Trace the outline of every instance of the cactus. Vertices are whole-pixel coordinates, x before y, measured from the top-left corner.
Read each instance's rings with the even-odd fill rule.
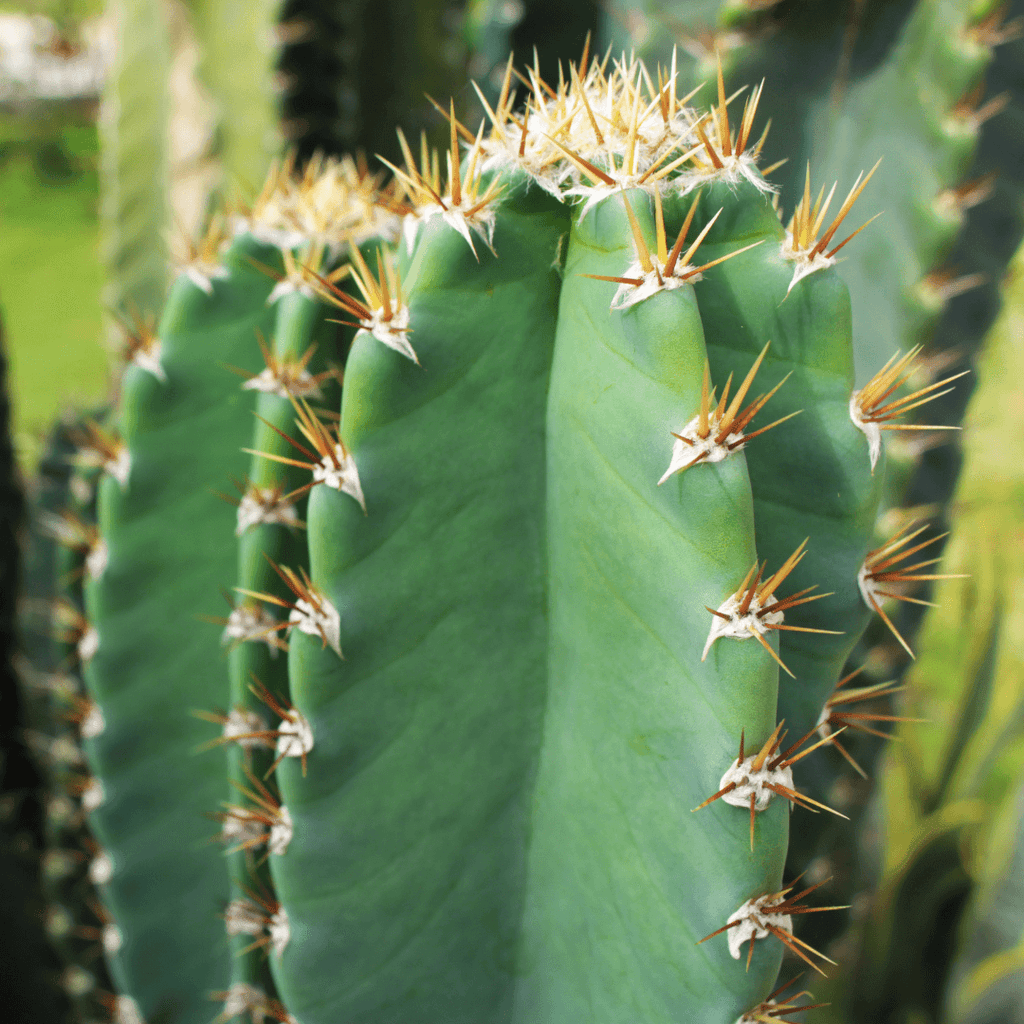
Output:
[[[299,174],[285,163],[242,217],[219,217],[179,274],[158,323],[130,322],[120,400],[112,421],[86,429],[84,459],[104,470],[96,520],[108,562],[84,581],[84,619],[69,612],[76,656],[105,727],[86,737],[88,820],[112,869],[101,882],[105,931],[119,1019],[203,1021],[244,1016],[315,1021],[752,1020],[805,1005],[806,995],[776,977],[785,950],[823,974],[830,967],[793,926],[829,907],[784,869],[789,836],[830,806],[795,777],[844,726],[822,711],[865,624],[900,537],[865,568],[886,472],[880,434],[936,389],[900,396],[913,368],[903,359],[855,392],[850,302],[834,256],[859,230],[845,222],[870,173],[831,214],[808,188],[787,234],[761,170],[760,89],[733,115],[720,71],[716,102],[704,117],[684,104],[669,70],[587,57],[552,86],[528,69],[525,110],[513,98],[511,60],[478,134],[450,114],[446,157],[407,145],[388,189],[355,162],[317,159]]]

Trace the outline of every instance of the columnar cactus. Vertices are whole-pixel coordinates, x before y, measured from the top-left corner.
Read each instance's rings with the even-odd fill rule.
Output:
[[[114,437],[97,427],[92,450],[109,471],[100,488],[98,526],[109,561],[87,581],[79,656],[105,728],[88,739],[92,823],[112,868],[102,892],[122,943],[108,947],[123,1018],[207,1022],[212,992],[224,1001],[219,1019],[536,1024],[761,1020],[798,1009],[803,996],[776,982],[784,949],[823,973],[827,959],[793,933],[818,885],[783,876],[789,834],[808,811],[829,810],[794,782],[792,768],[837,735],[826,704],[868,616],[865,567],[885,471],[881,433],[935,390],[899,397],[910,368],[901,364],[855,391],[850,300],[835,265],[862,176],[836,214],[807,188],[787,228],[759,161],[758,88],[735,117],[720,74],[716,104],[700,113],[678,97],[673,71],[586,57],[554,86],[528,68],[517,106],[510,62],[497,100],[475,134],[451,115],[447,154],[409,148],[388,192],[353,165],[326,161],[298,179],[276,173],[216,267],[195,263],[179,276],[156,332],[130,347]],[[329,320],[355,328],[347,359]],[[227,492],[234,477],[237,512],[210,492]],[[215,614],[218,588],[231,595],[227,616]],[[345,362],[339,412],[333,360]]]

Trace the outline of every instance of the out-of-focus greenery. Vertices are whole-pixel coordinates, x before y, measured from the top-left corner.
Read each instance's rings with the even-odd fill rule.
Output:
[[[98,219],[97,142],[93,111],[73,105],[49,106],[0,115],[0,301],[5,321],[11,380],[15,440],[22,465],[35,463],[39,438],[61,408],[70,402],[80,405],[94,401],[107,392],[107,357],[102,347],[101,270],[98,255]]]

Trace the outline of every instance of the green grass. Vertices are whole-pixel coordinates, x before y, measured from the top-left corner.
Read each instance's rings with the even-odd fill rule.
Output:
[[[86,111],[65,110],[47,117],[38,112],[16,119],[8,115],[0,121],[0,306],[3,312],[14,419],[12,430],[22,466],[31,466],[36,460],[40,438],[63,408],[93,404],[107,391],[109,359],[102,344],[103,322],[100,295],[102,272],[99,259],[98,190],[96,171],[96,133]]]

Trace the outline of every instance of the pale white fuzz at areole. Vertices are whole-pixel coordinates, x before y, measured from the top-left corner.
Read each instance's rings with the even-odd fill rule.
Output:
[[[246,898],[234,899],[228,904],[224,914],[225,928],[228,935],[242,935],[257,936],[263,933],[267,923],[267,916],[263,908],[252,900]]]
[[[854,425],[864,434],[868,441],[870,465],[873,473],[881,454],[882,442],[882,436],[879,423],[868,420],[864,416],[860,401],[861,391],[856,389],[852,394],[849,403],[849,412],[850,418]]]
[[[265,367],[264,369],[241,384],[242,390],[250,390],[273,395],[285,399],[292,396],[318,400],[323,398],[323,393],[315,376],[303,367],[283,380],[274,367]]]
[[[262,843],[265,837],[266,830],[261,820],[254,814],[242,808],[232,807],[229,811],[225,812],[219,837],[224,844],[236,849]]]
[[[292,818],[286,806],[281,804],[276,811],[276,820],[270,829],[267,839],[267,848],[269,853],[275,855],[284,855],[293,837],[294,829]]]
[[[262,488],[250,485],[239,501],[236,519],[235,535],[240,536],[253,527],[261,525],[272,525],[299,528],[301,524],[295,502],[276,488]]]
[[[99,536],[88,552],[85,559],[85,566],[88,579],[92,581],[98,580],[104,572],[109,562],[109,548],[105,539]]]
[[[146,1024],[139,1007],[135,1000],[129,996],[119,995],[115,999],[112,1024]]]
[[[742,945],[746,942],[771,937],[770,926],[792,934],[792,917],[788,914],[776,912],[775,908],[786,901],[782,896],[766,895],[747,901],[727,919],[727,923],[740,922],[737,926],[728,929],[727,935],[729,951],[734,960],[742,957]]]
[[[723,775],[720,782],[720,790],[724,790],[731,784],[735,784],[734,788],[722,794],[721,798],[723,802],[736,807],[748,809],[753,795],[755,811],[765,811],[776,794],[768,786],[782,787],[793,791],[794,785],[792,769],[787,765],[780,765],[774,769],[770,767],[771,761],[761,757],[762,765],[759,769],[755,767],[755,762],[760,758],[756,752],[740,762],[737,758]]]
[[[82,739],[93,739],[99,736],[105,731],[106,723],[101,708],[95,702],[91,702],[86,713],[79,726]]]
[[[693,462],[698,457],[703,455],[702,462],[713,463],[721,462],[734,451],[744,448],[744,436],[741,430],[726,435],[721,441],[717,440],[715,431],[710,432],[707,437],[700,437],[701,416],[698,414],[683,427],[678,433],[687,439],[690,443],[677,438],[673,445],[669,466],[657,483],[661,484]]]
[[[272,914],[267,924],[267,929],[270,939],[271,948],[278,957],[282,955],[290,939],[290,923],[286,911],[280,907],[276,912]]]
[[[255,1024],[262,1024],[266,1018],[266,1010],[268,998],[264,990],[256,986],[243,982],[239,982],[232,985],[223,995],[223,1009],[217,1020],[227,1022],[234,1018],[248,1015]]]
[[[390,316],[385,319],[383,308],[374,310],[371,317],[359,321],[360,329],[356,332],[356,337],[369,335],[419,365],[419,361],[408,337],[409,332],[410,312],[407,306],[400,303],[398,299],[392,299]]]
[[[754,634],[766,635],[769,626],[784,623],[784,615],[782,611],[762,612],[762,607],[768,607],[777,600],[773,597],[769,597],[764,605],[756,594],[750,601],[746,611],[741,613],[741,607],[744,598],[744,594],[732,594],[717,609],[719,614],[712,616],[712,623],[702,655],[702,661],[705,660],[714,642],[719,638],[748,639]]]
[[[92,777],[83,789],[81,793],[80,798],[83,809],[87,812],[92,812],[99,808],[105,800],[106,796],[104,788],[102,784],[98,778]]]
[[[114,865],[111,856],[105,851],[100,851],[90,862],[88,868],[88,879],[94,886],[107,885],[113,876]]]
[[[258,712],[236,705],[224,718],[222,737],[225,741],[236,742],[244,749],[251,749],[259,747],[272,747],[273,743],[264,734],[269,732],[268,724]]]
[[[82,634],[77,644],[77,653],[80,660],[85,663],[91,660],[98,651],[100,640],[98,631],[94,626],[89,625]]]
[[[354,497],[365,513],[366,506],[359,476],[354,457],[339,443],[334,445],[333,455],[324,455],[312,469],[313,481],[327,486]]]
[[[277,620],[264,605],[246,603],[233,608],[228,617],[227,622],[221,636],[221,644],[225,646],[231,644],[240,642],[261,641],[267,644],[272,658],[277,656],[279,646],[274,631],[279,624]]]
[[[282,720],[277,731],[276,753],[278,757],[287,757],[304,758],[314,747],[314,738],[312,728],[305,716],[295,709],[290,709]]]
[[[149,340],[147,344],[138,346],[131,356],[130,362],[152,375],[161,382],[167,382],[166,373],[161,363],[162,353],[162,344],[159,338],[155,337]]]

